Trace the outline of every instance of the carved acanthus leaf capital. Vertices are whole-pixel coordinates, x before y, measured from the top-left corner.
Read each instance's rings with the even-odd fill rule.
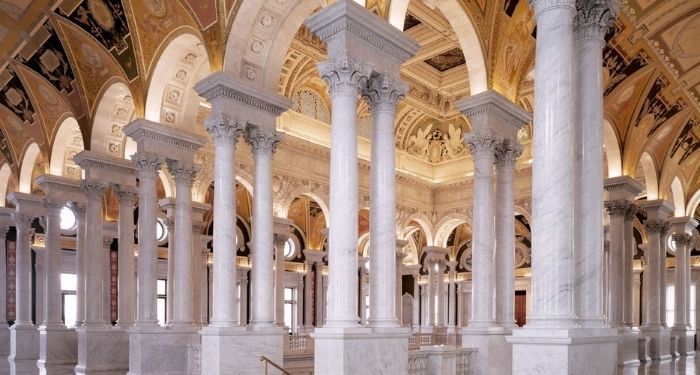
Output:
[[[231,119],[226,115],[220,111],[213,114],[204,121],[204,126],[206,130],[212,137],[214,145],[221,144],[230,144],[235,145],[238,138],[244,134],[245,128],[245,124]]]
[[[46,211],[46,215],[48,216],[52,216],[56,217],[59,216],[61,211],[65,205],[65,202],[48,198],[44,200],[44,207]]]
[[[138,194],[133,188],[120,185],[115,185],[113,190],[120,204],[124,205],[128,205],[132,206],[136,204],[138,200]]]
[[[176,183],[183,183],[187,184],[191,186],[193,180],[200,169],[200,166],[195,164],[176,160],[172,160],[168,162],[168,167]]]
[[[614,22],[618,15],[619,11],[619,5],[616,0],[578,0],[576,3],[576,14],[574,18],[574,31],[576,39],[584,39],[588,38],[597,39],[602,41],[607,31],[613,26]]]
[[[536,18],[542,13],[550,10],[557,9],[567,9],[572,11],[576,9],[576,0],[530,0],[530,4],[531,3],[535,12]]]
[[[500,167],[507,166],[514,166],[516,161],[523,151],[522,145],[512,140],[508,139],[504,139],[503,141],[496,144],[495,149],[495,156],[496,166]]]
[[[687,250],[692,250],[693,240],[693,236],[687,233],[674,233],[672,236],[673,241],[675,242],[677,246],[681,245],[687,247]]]
[[[12,216],[15,226],[17,230],[27,230],[31,228],[31,223],[35,216],[25,213],[19,212],[14,212]]]
[[[86,198],[90,200],[97,200],[101,201],[104,193],[107,187],[105,183],[95,180],[89,179],[82,181],[82,187],[85,193]]]
[[[639,211],[639,207],[637,204],[633,203],[630,202],[625,213],[625,219],[626,221],[630,221],[634,219]]]
[[[494,158],[495,156],[497,144],[502,143],[502,141],[489,132],[472,132],[464,135],[464,141],[475,158],[486,157]]]
[[[625,217],[629,209],[630,202],[623,200],[614,200],[605,202],[605,207],[608,213],[612,217]]]
[[[373,112],[395,112],[397,102],[405,97],[408,90],[408,85],[404,82],[392,78],[385,73],[369,79],[362,93],[363,97],[367,100]]]
[[[143,152],[138,152],[132,156],[132,161],[134,165],[138,172],[139,179],[148,178],[156,178],[158,172],[162,163],[162,158],[155,155]]]
[[[650,233],[658,233],[663,235],[668,231],[669,225],[667,221],[659,219],[649,219],[644,222],[645,229]]]
[[[360,93],[371,73],[371,65],[354,60],[345,55],[335,57],[331,58],[324,62],[319,63],[317,67],[321,77],[328,84],[331,97],[338,95],[355,96]]]
[[[259,152],[267,152],[274,153],[278,145],[283,140],[283,134],[280,132],[258,126],[249,126],[245,135],[246,142],[251,145],[254,153]]]

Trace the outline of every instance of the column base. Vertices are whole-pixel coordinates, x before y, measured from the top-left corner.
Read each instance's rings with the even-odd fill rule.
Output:
[[[501,327],[495,326],[490,328],[482,327],[475,328],[466,327],[462,329],[462,348],[474,348],[478,350],[472,355],[471,362],[471,372],[478,374],[509,375],[512,373],[513,355],[513,350],[510,344],[506,340],[506,336],[512,335],[512,330]]]
[[[315,348],[314,373],[319,374],[349,375],[362,374],[406,374],[408,365],[408,338],[410,334],[407,329],[399,328],[328,328],[317,328],[313,334]]]
[[[11,335],[9,327],[2,323],[2,327],[0,329],[0,357],[7,357],[10,355],[11,345]]]
[[[459,348],[439,345],[441,346],[421,346],[419,353],[424,356],[424,369],[421,373],[418,369],[412,368],[408,370],[411,375],[417,370],[422,374],[479,374],[479,372],[475,372],[472,362],[477,349],[465,348]]]
[[[37,362],[39,369],[47,372],[54,369],[58,366],[62,368],[66,366],[76,366],[78,357],[78,349],[77,337],[75,329],[69,329],[62,326],[50,327],[43,326],[39,327],[40,349],[39,359]]]
[[[650,347],[651,339],[640,334],[638,340],[638,346],[639,362],[649,362],[652,360],[650,354]]]
[[[128,369],[129,353],[129,344],[127,332],[123,330],[106,325],[98,326],[82,326],[76,328],[78,343],[78,363],[75,369],[75,374],[91,374],[95,372],[114,372],[118,371],[122,373]]]
[[[264,364],[260,359],[262,355],[281,366],[283,365],[283,354],[284,342],[287,338],[287,332],[273,326],[268,330],[251,331],[243,327],[205,327],[200,331],[201,339],[201,374],[218,375],[231,374],[234,368],[236,374],[245,375],[262,374],[264,370]]]
[[[695,354],[694,346],[695,334],[694,330],[686,328],[673,328],[671,334],[678,337],[678,342],[677,351],[681,357],[686,356],[694,356]]]
[[[513,347],[513,374],[546,374],[550,375],[587,374],[614,374],[616,370],[617,356],[617,336],[615,330],[605,329],[550,329],[525,327],[525,328],[513,330],[513,335],[505,338]],[[595,361],[590,360],[595,357]]]
[[[129,375],[163,374],[180,375],[188,374],[189,364],[188,355],[189,347],[199,345],[198,329],[194,325],[189,326],[151,327],[132,327],[128,332],[128,363]]]
[[[639,331],[634,328],[618,328],[618,334],[619,338],[617,354],[617,364],[622,366],[625,365],[634,365],[640,363],[639,356]]]
[[[31,325],[14,325],[9,328],[10,334],[10,341],[11,345],[10,352],[8,359],[10,362],[17,361],[37,361],[39,358],[39,332],[35,326]]]
[[[640,334],[645,337],[651,339],[648,356],[650,356],[652,360],[656,360],[663,361],[671,358],[670,345],[670,328],[659,326],[654,327],[641,327]]]

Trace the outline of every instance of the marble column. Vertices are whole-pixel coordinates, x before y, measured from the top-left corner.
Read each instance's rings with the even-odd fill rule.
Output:
[[[366,296],[371,296],[371,289],[368,293],[366,286],[367,282],[369,278],[367,274],[367,265],[370,259],[371,258],[365,257],[358,257],[359,288],[358,294],[359,300],[359,307],[358,305],[360,324],[363,325],[367,325],[368,321],[367,311],[366,304]],[[370,315],[373,308],[372,302],[370,300]]]
[[[370,67],[345,55],[338,54],[317,65],[321,77],[329,87],[331,104],[333,109],[331,119],[330,176],[329,252],[328,259],[329,263],[328,286],[330,291],[327,306],[328,315],[326,323],[326,327],[357,327],[359,318],[357,312],[358,279],[357,266],[357,224],[356,220],[348,221],[347,218],[356,216],[358,211],[357,116],[358,96],[370,74]],[[392,257],[394,240],[390,241]]]
[[[457,283],[457,327],[460,328],[464,327],[466,325],[464,321],[464,304],[465,300],[464,295],[464,287],[463,282],[459,282],[461,283]]]
[[[394,279],[396,292],[394,300],[395,304],[396,317],[400,326],[403,326],[403,307],[402,303],[403,293],[403,260],[406,258],[407,254],[403,253],[403,248],[407,245],[407,241],[403,240],[396,240],[395,267],[395,275]]]
[[[45,255],[44,302],[43,300],[45,315],[41,326],[45,329],[65,328],[62,321],[61,277],[61,248],[60,237],[61,239],[60,219],[61,209],[64,207],[65,203],[61,201],[46,199],[45,204],[46,213],[45,216]]]
[[[428,271],[427,300],[427,316],[428,314],[427,324],[429,327],[433,327],[437,325],[436,314],[436,304],[437,288],[438,268],[437,266],[439,262],[432,260],[428,262]]]
[[[160,157],[144,152],[140,152],[132,156],[132,161],[138,172],[139,184],[138,196],[139,200],[138,235],[139,250],[137,264],[138,285],[137,302],[137,317],[134,327],[154,327],[158,326],[156,303],[157,299],[156,294],[156,280],[157,242],[156,233],[157,207],[156,192],[156,181],[162,161]]]
[[[661,245],[662,234],[668,230],[667,218],[673,211],[673,206],[664,200],[648,200],[640,205],[647,212],[647,218],[644,222],[648,240],[646,252],[647,267],[644,272],[644,281],[646,294],[645,299],[645,318],[641,330],[642,335],[651,339],[650,357],[655,360],[664,360],[670,358],[670,331],[662,323],[662,315],[666,313],[661,309],[662,305],[661,300],[662,296],[661,289],[662,283],[661,278],[662,262],[665,262],[665,246]],[[665,270],[665,263],[662,268]]]
[[[430,301],[429,292],[430,284],[421,284],[420,287],[420,304],[421,310],[420,323],[421,329],[427,329],[430,325],[430,307],[429,309]]]
[[[101,327],[106,325],[103,313],[103,293],[109,292],[103,289],[103,264],[102,262],[104,254],[103,239],[102,202],[106,186],[104,183],[96,180],[84,180],[83,185],[86,201],[86,233],[90,233],[86,238],[85,251],[86,249],[85,266],[86,300],[85,321],[84,325],[87,327]]]
[[[7,298],[6,294],[7,288],[7,265],[6,261],[7,257],[7,247],[6,236],[10,226],[5,224],[5,219],[0,224],[0,324],[3,326],[0,326],[0,357],[7,357],[10,353],[10,331],[6,329],[7,319]],[[12,210],[9,208],[0,208],[0,217],[11,220]]]
[[[445,295],[446,297],[445,288],[445,284],[444,279],[447,266],[444,260],[438,263],[436,275],[437,277],[437,285],[436,289],[437,297],[437,303],[436,312],[437,316],[436,321],[436,326],[443,327],[445,326]]]
[[[608,323],[612,327],[618,328],[624,325],[623,307],[624,299],[624,254],[625,250],[624,223],[626,213],[629,207],[629,202],[622,200],[606,201],[605,206],[610,216],[610,242],[609,263],[608,270],[609,274],[608,291],[608,313],[607,315]]]
[[[249,298],[248,286],[249,282],[248,281],[247,273],[243,271],[243,274],[240,280],[239,285],[240,290],[239,293],[239,321],[241,325],[248,325],[248,302]]]
[[[136,278],[134,248],[134,206],[139,199],[133,187],[117,186],[114,190],[119,203],[118,242],[118,322],[117,326],[126,329],[133,325],[135,318]]]
[[[456,273],[457,261],[448,261],[447,264],[449,269],[448,274],[448,317],[447,321],[448,329],[455,330],[456,326]]]
[[[175,251],[175,221],[173,217],[174,215],[175,203],[172,198],[166,198],[160,201],[160,206],[166,209],[166,217],[163,219],[163,223],[168,234],[168,252],[166,276],[166,325],[170,324],[173,319],[173,303],[175,299],[173,295],[175,290],[174,285],[175,260],[176,256]],[[163,204],[164,200],[169,203]]]
[[[111,246],[114,240],[113,235],[105,233],[102,244],[102,251],[100,255],[100,259],[102,270],[102,312],[103,320],[107,325],[111,326],[111,273],[110,266],[111,260],[110,258]],[[106,228],[103,228],[103,232],[106,232]]]
[[[514,288],[515,278],[514,274],[515,264],[515,238],[514,177],[516,160],[522,154],[522,146],[513,140],[497,144],[495,158],[495,182],[496,186],[495,191],[496,206],[495,211],[496,245],[496,321],[499,326],[507,329],[515,327],[514,308]]]
[[[404,96],[408,88],[406,84],[386,74],[371,77],[362,95],[367,99],[372,113],[371,171],[370,218],[370,274],[370,310],[369,325],[375,327],[397,327],[401,324],[398,319],[399,312],[392,302],[400,292],[396,290],[396,269],[395,257],[396,228],[395,153],[394,121],[397,102]]]
[[[666,283],[667,271],[667,267],[666,263],[667,257],[667,245],[669,226],[668,221],[659,234],[659,249],[660,259],[658,264],[659,268],[659,301],[660,321],[662,326],[667,327],[667,320],[666,291],[667,281]]]
[[[192,185],[193,179],[199,168],[191,163],[180,161],[169,161],[168,168],[174,178],[176,187],[175,228],[174,248],[175,258],[173,280],[171,286],[175,289],[173,305],[173,319],[171,325],[176,326],[192,326],[194,322],[192,298],[192,268],[191,264],[192,254]]]
[[[419,281],[420,274],[418,273],[418,269],[412,274],[413,280],[413,287],[414,285],[413,294],[412,319],[412,325],[414,329],[420,326],[420,307],[421,295]]]
[[[602,50],[605,43],[604,36],[617,17],[618,7],[613,0],[592,2],[579,2],[574,20],[574,59],[578,62],[575,73],[577,109],[573,133],[575,158],[574,175],[574,230],[575,301],[579,324],[584,327],[602,328],[604,323],[603,300],[603,275],[601,271],[603,263],[603,172],[603,105]],[[613,254],[620,264],[625,248],[620,247],[613,250],[620,254]],[[619,317],[615,317],[615,324],[623,322],[620,302]],[[619,296],[622,301],[622,284],[619,284],[620,290]],[[619,269],[622,278],[622,265]]]
[[[235,150],[237,139],[243,132],[243,124],[230,120],[220,114],[205,120],[205,127],[211,136],[214,144],[215,154],[214,178],[213,249],[214,254],[212,295],[213,313],[209,327],[233,327],[238,325],[238,318],[236,312],[235,292],[236,280],[236,247],[230,245],[235,243],[235,232],[230,229],[236,227],[236,216],[230,213],[236,212],[235,170]]]
[[[623,264],[624,272],[624,321],[626,326],[631,327],[635,326],[634,317],[637,311],[634,306],[634,271],[634,257],[637,251],[636,246],[636,242],[634,238],[634,232],[633,222],[639,207],[633,203],[628,206],[628,209],[625,214],[624,227],[624,245],[625,243]]]
[[[602,2],[579,2],[572,0],[532,0],[537,27],[537,39],[535,57],[535,97],[534,128],[539,130],[534,132],[532,148],[533,157],[532,172],[532,285],[531,308],[525,328],[513,330],[513,336],[507,338],[513,349],[512,373],[530,373],[565,374],[575,373],[585,368],[591,373],[614,373],[616,369],[617,339],[612,332],[601,328],[580,330],[576,300],[577,296],[576,287],[586,282],[579,273],[575,250],[575,191],[576,153],[574,149],[577,119],[576,96],[576,73],[577,59],[574,49],[574,17],[577,12],[595,14],[589,7],[599,7]],[[601,261],[590,276],[598,278],[602,269]],[[597,360],[593,365],[589,360],[594,354]],[[599,247],[602,258],[602,234]]]
[[[284,316],[284,311],[285,299],[284,295],[285,285],[285,263],[284,248],[286,241],[290,238],[292,229],[293,222],[283,218],[273,218],[273,245],[275,258],[274,291],[275,324],[280,327],[285,327]],[[291,330],[294,327],[286,327]]]
[[[252,260],[253,264],[251,273],[252,291],[252,306],[251,325],[254,330],[264,329],[273,326],[275,321],[274,306],[274,276],[271,271],[273,267],[273,221],[272,198],[272,157],[277,146],[283,137],[275,130],[257,126],[247,128],[246,140],[251,146],[253,152],[254,166],[254,181],[253,194],[255,198],[253,203]]]
[[[672,335],[678,337],[678,341],[677,352],[682,356],[694,355],[695,351],[694,340],[695,333],[690,326],[690,291],[691,279],[690,254],[693,249],[693,237],[691,234],[697,226],[697,220],[690,217],[675,217],[669,220],[673,230],[672,239],[675,245],[674,298],[674,325],[672,329]]]
[[[304,268],[306,272],[304,276],[304,331],[309,332],[313,330],[313,301],[313,280],[312,263],[307,259],[304,264]]]
[[[77,279],[76,294],[77,305],[76,308],[76,327],[79,327],[83,325],[85,320],[85,307],[86,303],[85,298],[85,264],[87,227],[86,218],[86,205],[83,203],[74,203],[72,206],[75,212],[77,224],[76,249],[76,281]]]

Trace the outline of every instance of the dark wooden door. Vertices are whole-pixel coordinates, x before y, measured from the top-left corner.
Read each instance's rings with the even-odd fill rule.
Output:
[[[516,324],[521,327],[526,323],[526,291],[515,291],[515,302],[514,306],[515,310],[514,316],[515,315]]]

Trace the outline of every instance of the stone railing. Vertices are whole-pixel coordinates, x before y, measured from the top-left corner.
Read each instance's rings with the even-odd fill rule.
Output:
[[[284,350],[284,354],[308,354],[313,355],[314,351],[314,343],[312,338],[308,335],[289,335]]]
[[[456,358],[456,375],[468,375],[472,373],[470,370],[470,365],[472,358],[473,353],[475,353],[477,349],[473,348],[459,348]]]
[[[188,345],[187,353],[188,359],[188,364],[187,375],[197,375],[201,374],[201,347],[198,343],[197,345]]]
[[[409,351],[408,356],[408,375],[426,375],[427,354],[423,353],[419,351]]]
[[[418,350],[421,346],[440,345],[446,345],[461,346],[461,335],[452,333],[437,332],[427,333],[415,332],[409,338],[409,350]]]

